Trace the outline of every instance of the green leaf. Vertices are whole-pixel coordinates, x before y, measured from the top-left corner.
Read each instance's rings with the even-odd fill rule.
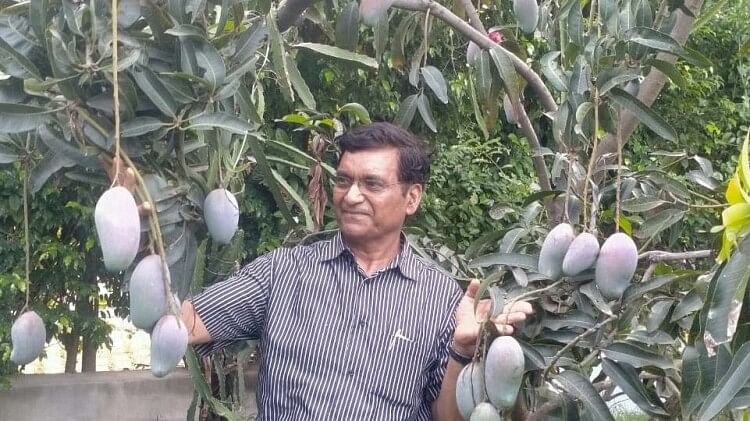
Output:
[[[87,148],[81,147],[63,139],[61,135],[49,129],[47,125],[39,127],[39,137],[49,150],[54,152],[70,160],[83,167],[99,169],[101,166],[98,156],[99,151],[95,148]]]
[[[540,59],[541,69],[544,75],[553,87],[560,92],[566,92],[568,89],[567,80],[560,69],[556,61],[557,58],[561,56],[561,51],[553,51],[548,53],[547,53]]]
[[[382,56],[386,48],[388,42],[390,31],[390,23],[387,12],[381,15],[373,29],[374,33],[373,45],[375,49],[376,53],[376,60],[378,63],[382,60]]]
[[[242,64],[247,62],[254,58],[257,50],[263,40],[268,34],[264,21],[260,20],[256,20],[250,28],[246,30],[237,38],[236,45],[236,50],[232,58],[234,62]]]
[[[162,113],[171,117],[176,117],[177,104],[170,92],[155,73],[145,66],[134,66],[130,72],[139,88],[145,93],[151,101]]]
[[[302,76],[295,61],[287,55],[285,58],[288,60],[287,67],[289,77],[292,84],[300,99],[306,107],[313,110],[316,109],[316,101],[308,85]]]
[[[54,110],[51,111],[44,108],[20,104],[0,103],[0,133],[19,133],[35,129],[47,123],[53,117]]]
[[[591,328],[595,325],[596,321],[589,315],[580,311],[572,311],[572,312],[556,316],[545,317],[542,321],[542,326],[554,331],[573,327],[586,329]]]
[[[623,201],[621,206],[623,210],[628,212],[635,213],[646,212],[654,209],[669,202],[654,197],[643,196],[630,199]]]
[[[195,55],[198,66],[204,70],[203,77],[206,81],[213,92],[223,85],[226,77],[226,68],[222,57],[213,45],[206,41],[202,41],[197,43],[195,51]]]
[[[355,50],[358,44],[359,36],[359,16],[358,3],[355,1],[349,1],[343,8],[337,17],[336,22],[336,27],[335,36],[336,46],[342,49],[353,51]]]
[[[449,103],[447,84],[440,70],[433,66],[426,66],[421,68],[421,74],[423,79],[439,100],[445,104]]]
[[[40,72],[34,63],[9,45],[3,38],[0,38],[0,49],[6,53],[20,66],[30,75],[39,80],[44,80]],[[23,78],[27,75],[13,75],[17,77]],[[2,68],[5,70],[5,66]]]
[[[400,105],[397,113],[394,120],[394,123],[402,127],[407,128],[410,126],[417,109],[418,100],[418,96],[416,94],[412,94],[403,100]]]
[[[482,50],[477,58],[476,66],[476,89],[478,90],[477,95],[481,102],[484,103],[491,101],[497,100],[497,98],[491,98],[493,79],[491,68],[491,59],[488,52],[486,50]]]
[[[484,267],[496,265],[503,265],[522,268],[534,272],[538,272],[538,258],[537,256],[514,253],[494,253],[481,256],[474,259],[469,263],[469,267],[472,268]]]
[[[583,56],[579,56],[575,62],[568,87],[568,91],[570,94],[570,98],[573,109],[577,109],[580,104],[586,101],[586,93],[590,91],[591,68]]]
[[[339,114],[345,112],[349,112],[353,114],[358,118],[361,123],[366,124],[371,124],[371,119],[368,110],[362,105],[358,103],[349,103],[339,108]]]
[[[230,113],[218,112],[216,113],[211,113],[203,114],[189,120],[190,124],[185,129],[202,130],[223,129],[230,133],[242,135],[246,133],[255,130],[255,127],[246,121]]]
[[[702,397],[700,393],[701,382],[703,378],[702,368],[700,362],[701,355],[693,346],[686,346],[683,351],[682,356],[682,369],[681,373],[682,377],[681,388],[681,401],[682,415],[686,420],[697,409],[702,401]]]
[[[625,69],[626,70],[618,69],[607,69],[607,70],[600,72],[596,79],[599,86],[599,94],[602,95],[606,94],[612,88],[640,77],[640,71]]]
[[[653,393],[648,392],[640,379],[637,371],[630,365],[623,363],[618,363],[605,358],[602,361],[602,368],[605,374],[612,379],[619,388],[640,408],[649,415],[660,417],[669,415],[665,410],[659,400],[654,398]]]
[[[674,64],[661,60],[654,58],[648,58],[644,63],[644,65],[649,65],[653,67],[668,76],[671,81],[681,89],[687,89],[687,83],[681,72],[677,68]]]
[[[466,250],[464,257],[469,260],[473,259],[480,252],[486,247],[494,245],[501,239],[506,235],[507,231],[503,230],[496,231],[491,231],[482,235],[477,239],[472,242]],[[518,230],[523,230],[523,228],[515,228]]]
[[[294,103],[294,92],[291,84],[287,67],[288,63],[285,57],[287,53],[284,48],[284,43],[276,23],[276,9],[272,9],[266,17],[266,23],[269,33],[269,39],[271,47],[272,64],[276,74],[278,83],[280,85],[281,91],[287,102]]]
[[[693,289],[680,300],[673,310],[670,321],[675,322],[701,309],[704,304],[701,293],[697,289]]]
[[[706,398],[698,414],[698,421],[711,420],[722,411],[735,396],[738,392],[750,379],[750,343],[744,343],[735,354],[730,367],[726,373],[712,391]]]
[[[519,339],[518,342],[521,346],[523,350],[525,358],[525,371],[537,370],[546,368],[545,360],[543,355],[531,345]]]
[[[46,37],[47,19],[47,14],[49,10],[49,0],[31,0],[29,8],[29,20],[38,40],[42,40]]]
[[[567,17],[567,30],[570,42],[582,47],[584,46],[583,28],[583,17],[581,3],[579,2],[572,2],[572,7],[569,9]]]
[[[32,195],[39,191],[50,177],[62,169],[68,167],[75,165],[74,161],[60,154],[58,154],[53,151],[48,151],[43,158],[31,171],[29,181],[29,190]]]
[[[12,163],[20,159],[20,155],[8,146],[4,144],[0,143],[0,164],[7,164]]]
[[[376,69],[378,68],[378,62],[374,59],[370,57],[352,52],[336,47],[323,44],[305,42],[294,45],[294,48],[303,48],[334,58],[352,62]]]
[[[489,54],[493,61],[504,84],[506,91],[506,93],[514,103],[518,101],[520,93],[520,87],[516,77],[517,75],[512,61],[508,55],[503,49],[496,45],[492,45],[494,46],[489,50]]]
[[[638,119],[658,135],[668,140],[676,142],[678,138],[676,131],[661,117],[635,97],[620,88],[613,88],[608,92],[608,96],[613,102],[634,114]]]
[[[271,168],[268,163],[265,153],[261,144],[261,140],[255,133],[247,133],[247,139],[251,147],[252,151],[257,163],[257,169],[263,177],[267,186],[271,192],[278,207],[281,213],[287,221],[290,226],[296,226],[297,224],[282,195]]]
[[[631,42],[678,56],[684,59],[690,63],[702,67],[708,67],[712,64],[706,57],[696,51],[684,48],[675,40],[667,34],[655,30],[649,27],[639,27],[630,28],[625,34],[625,39]]]
[[[272,169],[272,173],[277,182],[297,204],[303,212],[305,220],[305,225],[308,231],[314,231],[314,225],[311,214],[309,204],[304,199],[287,181],[283,176],[276,171]]]
[[[427,96],[423,94],[419,94],[417,100],[417,107],[420,114],[422,118],[425,123],[433,132],[437,132],[437,128]]]
[[[750,255],[740,247],[729,259],[716,278],[712,279],[703,312],[707,315],[706,319],[705,334],[711,336],[716,343],[720,344],[731,340],[727,333],[728,326],[730,322],[730,314],[733,308],[733,301],[738,300],[742,303],[742,297],[747,287],[748,277],[750,277]],[[748,239],[744,239],[743,245],[747,244]]]
[[[648,367],[656,367],[665,370],[673,368],[672,362],[665,357],[654,352],[629,343],[621,342],[616,342],[611,344],[605,349],[601,351],[605,357],[615,361],[627,363],[637,368]]]
[[[640,239],[645,239],[650,238],[680,221],[687,211],[671,208],[669,209],[665,209],[650,217],[643,223],[635,233],[635,236]]]
[[[555,378],[566,392],[573,396],[582,402],[585,408],[589,411],[589,415],[594,419],[598,421],[615,421],[606,404],[589,380],[579,373],[572,370],[565,370],[557,376]]]
[[[144,134],[152,132],[168,125],[157,118],[145,116],[143,117],[137,117],[131,120],[124,122],[121,126],[121,136],[126,137],[133,137],[140,136]]]
[[[141,16],[141,11],[140,0],[118,0],[118,28],[127,28],[133,25]]]

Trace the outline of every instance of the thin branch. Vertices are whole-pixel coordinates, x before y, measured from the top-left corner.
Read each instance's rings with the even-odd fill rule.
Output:
[[[678,253],[654,250],[643,253],[638,256],[638,260],[648,260],[652,262],[659,262],[677,260],[699,259],[711,257],[712,250],[701,250]]]
[[[561,358],[563,354],[571,349],[575,346],[582,340],[596,332],[606,324],[611,321],[616,320],[618,316],[614,315],[610,315],[609,317],[593,326],[589,328],[585,331],[577,336],[570,342],[557,352],[552,359],[545,370],[543,376],[546,378],[550,370],[554,367],[556,362]]]
[[[476,9],[470,0],[458,0],[458,3],[462,5],[466,11],[469,21],[473,27],[485,35],[487,32],[482,22]]]
[[[468,22],[464,21],[454,14],[448,9],[435,1],[429,0],[394,0],[393,7],[407,10],[425,12],[429,9],[432,15],[442,20],[457,31],[472,41],[480,47],[486,49],[496,46],[502,49],[510,58],[517,72],[528,82],[530,87],[534,90],[546,112],[553,112],[557,110],[557,105],[554,99],[539,75],[532,70],[524,61],[511,52],[501,46],[496,44],[482,33],[471,26]]]
[[[642,284],[650,280],[651,278],[655,272],[657,265],[656,263],[651,263],[644,273],[644,275],[643,275],[640,283]]]
[[[513,109],[516,111],[516,116],[522,132],[526,138],[531,148],[532,155],[532,159],[539,181],[540,186],[543,191],[551,191],[552,189],[546,165],[541,150],[541,146],[527,113],[519,99],[519,105]]]
[[[558,396],[539,407],[536,411],[530,412],[528,418],[527,416],[526,421],[543,421],[549,413],[563,405],[569,396],[567,393],[560,393]],[[608,389],[615,385],[611,379],[606,379],[606,380],[593,384],[594,388],[598,393]]]

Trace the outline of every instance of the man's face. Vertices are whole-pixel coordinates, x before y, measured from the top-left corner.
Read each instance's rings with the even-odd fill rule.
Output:
[[[415,213],[421,199],[422,185],[408,185],[399,183],[399,154],[396,148],[384,148],[380,149],[354,152],[347,152],[342,156],[337,169],[337,179],[333,192],[333,202],[336,215],[343,236],[350,242],[372,241],[381,239],[400,232],[406,217]]]

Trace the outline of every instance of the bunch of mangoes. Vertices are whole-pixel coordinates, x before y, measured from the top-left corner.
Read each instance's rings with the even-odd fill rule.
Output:
[[[632,238],[626,234],[619,232],[611,235],[600,248],[598,240],[593,234],[586,232],[576,235],[573,226],[567,223],[561,223],[552,229],[545,238],[540,252],[538,268],[540,273],[552,279],[556,280],[564,276],[575,276],[590,268],[595,267],[595,281],[598,288],[604,297],[611,300],[618,300],[630,284],[637,268],[638,256],[638,250]]]

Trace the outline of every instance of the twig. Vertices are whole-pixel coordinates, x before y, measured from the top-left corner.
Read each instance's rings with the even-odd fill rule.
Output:
[[[701,250],[685,252],[679,252],[679,253],[654,250],[640,254],[637,259],[642,260],[646,259],[652,262],[658,262],[676,260],[683,260],[707,258],[711,256],[712,250]]]
[[[615,315],[610,315],[609,317],[584,331],[567,344],[560,350],[556,353],[548,365],[543,374],[543,377],[547,377],[550,371],[554,366],[557,361],[561,358],[563,354],[571,349],[575,346],[582,340],[594,333],[598,331],[603,326],[611,321],[615,320],[619,317]]]
[[[26,157],[24,163],[24,167],[22,171],[23,177],[23,192],[24,230],[25,242],[24,246],[25,252],[25,284],[26,288],[25,305],[21,312],[22,313],[28,308],[30,297],[30,290],[31,286],[30,279],[30,245],[29,222],[28,189],[28,185],[30,173],[29,169],[30,143],[29,137],[27,137],[26,144]]]
[[[120,123],[119,100],[118,57],[118,0],[112,0],[112,22],[112,59],[113,89],[114,117],[115,129],[114,133],[115,151],[115,157],[119,158],[121,153],[120,146]],[[115,167],[112,187],[119,183],[120,164],[120,160],[116,158],[114,163]]]
[[[502,49],[512,61],[515,68],[519,75],[528,81],[529,85],[536,93],[545,111],[549,112],[553,112],[557,110],[557,105],[552,95],[538,74],[531,69],[524,61],[506,49],[501,46],[496,44],[486,36],[479,31],[472,27],[469,23],[462,20],[448,9],[435,1],[429,0],[394,0],[393,7],[400,8],[406,10],[425,12],[430,9],[432,15],[442,20],[457,31],[468,38],[480,47],[486,49],[492,48],[494,46]]]
[[[653,275],[656,269],[657,265],[656,263],[652,263],[646,270],[643,275],[641,280],[641,284],[642,284],[648,281]]]

